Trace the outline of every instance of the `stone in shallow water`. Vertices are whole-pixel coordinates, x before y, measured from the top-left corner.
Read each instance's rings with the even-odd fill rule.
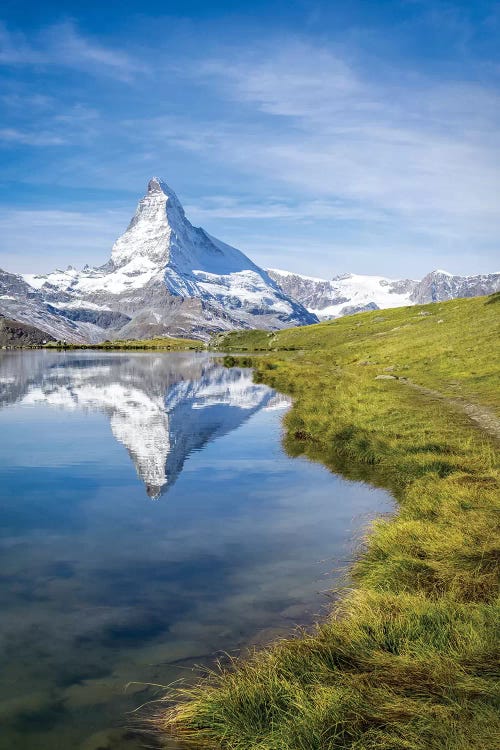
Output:
[[[140,693],[148,687],[142,683],[128,683],[122,678],[116,675],[112,675],[102,678],[85,680],[81,683],[72,685],[64,692],[64,700],[67,707],[72,709],[87,706],[100,704],[114,699],[119,695]]]
[[[304,614],[307,610],[307,606],[303,603],[292,605],[286,608],[280,613],[282,617],[293,621],[299,623],[303,623],[304,619]]]

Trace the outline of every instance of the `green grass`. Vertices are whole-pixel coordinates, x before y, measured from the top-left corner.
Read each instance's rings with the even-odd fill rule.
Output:
[[[375,521],[330,616],[312,632],[301,633],[224,666],[198,684],[170,691],[157,723],[165,731],[177,733],[195,747],[234,750],[487,750],[497,749],[500,730],[498,707],[498,562],[500,558],[500,478],[497,440],[492,434],[498,425],[498,321],[500,309],[497,296],[361,314],[329,323],[274,333],[237,331],[216,342],[224,352],[270,352],[254,359],[255,378],[293,396],[294,405],[285,418],[285,447],[291,455],[305,455],[348,477],[389,489],[398,503],[397,514]],[[228,364],[238,363],[237,356],[228,358]]]
[[[110,350],[156,350],[160,349],[167,350],[201,350],[205,348],[203,342],[196,340],[167,337],[156,337],[149,339],[131,339],[106,341],[95,344],[74,344],[57,341],[48,342],[43,348],[55,349],[87,349]]]

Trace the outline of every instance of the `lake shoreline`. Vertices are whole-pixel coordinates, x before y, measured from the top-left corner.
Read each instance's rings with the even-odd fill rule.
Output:
[[[459,749],[493,749],[499,728],[493,684],[495,603],[498,580],[497,551],[492,535],[498,503],[499,477],[497,442],[454,405],[451,393],[489,408],[495,404],[495,376],[488,354],[495,341],[495,310],[492,299],[480,298],[364,314],[327,324],[269,334],[255,331],[228,335],[221,343],[222,350],[244,352],[245,360],[230,355],[227,364],[248,365],[253,350],[269,354],[254,361],[255,379],[293,397],[293,407],[285,418],[285,446],[290,455],[305,455],[341,475],[390,490],[400,506],[393,518],[376,520],[366,541],[365,553],[352,566],[353,587],[333,608],[330,616],[311,634],[278,643],[234,664],[195,686],[168,692],[166,709],[157,716],[158,728],[213,748],[248,750],[253,747],[286,750],[346,747],[399,749],[451,747]],[[408,378],[422,386],[422,390],[405,387]],[[439,392],[439,399],[425,390]]]
[[[71,343],[53,340],[42,343],[21,344],[17,346],[12,344],[7,344],[0,347],[2,351],[23,350],[47,350],[51,351],[92,350],[109,350],[132,351],[136,350],[167,351],[207,351],[207,346],[202,340],[162,336],[149,339],[131,339],[107,341],[96,343]]]

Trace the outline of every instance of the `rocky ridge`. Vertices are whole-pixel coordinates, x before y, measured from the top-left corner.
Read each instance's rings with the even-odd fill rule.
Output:
[[[321,320],[330,319],[359,312],[448,300],[453,298],[479,296],[491,294],[500,289],[500,273],[496,273],[462,277],[439,270],[427,274],[421,281],[408,279],[395,280],[380,276],[372,276],[352,274],[339,275],[330,280],[306,276],[277,269],[268,269],[269,274],[285,293],[297,300]]]

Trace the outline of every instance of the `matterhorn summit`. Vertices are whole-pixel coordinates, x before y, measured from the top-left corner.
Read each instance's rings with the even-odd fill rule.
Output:
[[[283,329],[364,311],[417,304],[454,298],[490,294],[500,289],[500,273],[462,277],[443,271],[433,271],[422,280],[390,278],[347,273],[323,279],[275,269],[264,270],[255,264],[241,251],[215,238],[203,229],[192,225],[174,191],[160,177],[152,177],[128,226],[112,247],[110,259],[100,267],[77,270],[72,265],[45,275],[17,275],[0,270],[0,317],[7,318],[11,328],[20,323],[35,327],[34,336],[41,341],[45,335],[71,342],[96,343],[104,340],[145,338],[169,335],[207,340],[214,334],[234,329]]]
[[[142,257],[158,264],[165,264],[169,262],[170,256],[170,244],[172,232],[178,232],[186,221],[185,213],[176,195],[161,179],[154,177],[149,182],[146,195],[141,199],[126,231],[115,243],[112,249],[111,260],[117,268],[136,258]]]
[[[71,341],[98,341],[117,338],[142,338],[161,335],[183,336],[207,339],[214,333],[233,329],[252,328],[276,329],[316,322],[316,317],[282,291],[271,277],[240,251],[214,238],[201,228],[195,227],[190,223],[176,194],[162,179],[153,176],[126,230],[115,242],[108,262],[97,269],[86,266],[80,272],[71,267],[45,275],[5,276],[5,285],[16,284],[22,292],[23,304],[16,298],[0,303],[0,312],[22,322],[33,323],[53,336]]]

